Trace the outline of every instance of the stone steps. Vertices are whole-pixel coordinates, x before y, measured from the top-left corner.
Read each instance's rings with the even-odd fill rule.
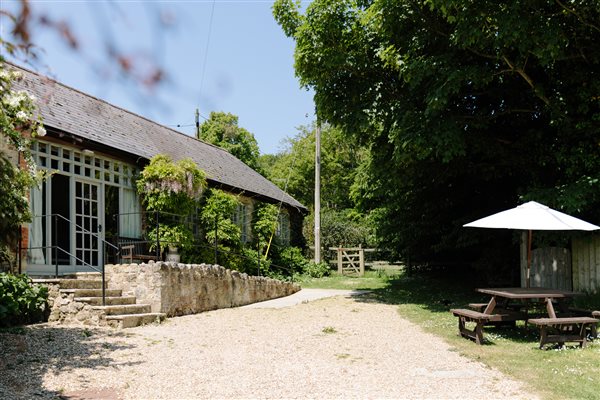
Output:
[[[102,287],[101,274],[93,272],[89,273],[78,273],[56,279],[40,279],[39,283],[53,284],[59,287],[58,292],[64,295],[73,295],[71,306],[64,303],[61,312],[76,312],[77,320],[92,318],[95,314],[95,324],[104,319],[109,326],[120,328],[128,328],[150,323],[160,322],[166,318],[166,313],[152,313],[150,304],[136,304],[137,299],[133,296],[124,296],[121,289],[104,289],[106,305],[102,305],[102,298],[103,292]],[[82,307],[91,307],[86,311],[81,311]],[[83,306],[82,303],[88,304]]]
[[[61,293],[74,294],[75,297],[102,297],[102,289],[62,289],[61,287],[60,291]],[[105,296],[110,297],[118,297],[122,296],[122,291],[119,289],[105,289]]]
[[[105,299],[106,301],[106,305],[125,305],[136,304],[136,297],[130,296],[116,296],[108,297],[108,295]],[[102,297],[75,297],[74,300],[85,303],[95,306],[102,306]]]
[[[76,273],[72,273],[60,276],[60,279],[71,279],[90,280],[94,280],[101,281],[102,279],[102,274],[99,272],[74,272]]]
[[[128,305],[117,305],[97,306],[93,306],[92,309],[104,311],[107,316],[111,315],[140,314],[151,313],[151,306],[147,304],[130,304]]]
[[[62,289],[102,289],[102,282],[98,280],[80,279],[59,279],[59,284]]]
[[[138,326],[157,322],[160,323],[166,318],[166,314],[162,313],[145,313],[141,314],[115,315],[110,315],[106,316],[106,320],[109,325],[118,328],[129,328]]]

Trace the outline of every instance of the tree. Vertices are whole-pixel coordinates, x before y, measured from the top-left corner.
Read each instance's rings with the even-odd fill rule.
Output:
[[[297,136],[287,139],[284,149],[278,154],[261,156],[261,161],[265,166],[265,173],[267,177],[289,193],[300,202],[310,207],[314,202],[315,150],[315,126],[305,126],[298,128]],[[350,189],[355,180],[357,168],[364,156],[364,149],[356,146],[344,136],[340,130],[328,125],[324,125],[321,132],[321,170],[322,178],[321,201],[324,207],[340,210],[355,207],[350,197]]]
[[[324,248],[342,244],[352,246],[374,244],[368,217],[356,211],[356,202],[351,198],[352,187],[356,184],[358,169],[366,154],[365,149],[358,146],[344,136],[341,130],[325,124],[321,131],[321,201],[322,205],[321,226]],[[286,147],[276,155],[261,156],[261,163],[264,161],[266,176],[312,210],[314,202],[315,153],[315,126],[299,127],[299,132],[295,137],[287,139]],[[314,242],[314,214],[310,214],[304,221],[304,236],[310,243]]]
[[[257,142],[252,133],[243,128],[238,126],[238,117],[230,113],[220,112],[211,112],[208,120],[201,124],[200,129],[200,139],[225,149],[252,168],[257,171],[260,169],[258,160],[259,156],[259,148]]]
[[[299,5],[290,0],[277,0],[273,13],[286,34],[296,40],[295,69],[302,85],[313,89],[319,117],[341,128],[347,137],[369,148],[369,155],[361,166],[353,192],[354,199],[373,214],[377,222],[379,238],[399,252],[427,260],[452,253],[465,260],[466,248],[486,252],[491,244],[460,228],[464,222],[513,205],[519,200],[534,199],[596,221],[600,219],[600,155],[598,143],[600,128],[600,45],[596,39],[600,31],[600,2],[519,1],[508,4],[488,1],[432,0],[425,2],[378,0],[367,2],[319,0],[312,2],[302,15]]]

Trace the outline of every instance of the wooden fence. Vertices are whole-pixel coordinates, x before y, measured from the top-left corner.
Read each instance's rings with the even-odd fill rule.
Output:
[[[571,253],[568,249],[556,247],[546,247],[532,250],[532,262],[530,274],[530,287],[544,287],[563,290],[572,290]]]
[[[596,293],[600,290],[600,234],[595,234],[572,238],[571,249],[559,248],[546,248],[534,249],[532,253],[531,286],[540,287],[545,287],[583,292]],[[527,259],[526,238],[524,233],[521,248],[521,281],[523,288],[525,285],[525,275]]]
[[[600,234],[592,234],[582,237],[573,239],[572,246],[572,262],[573,290],[593,293],[597,293],[600,289]]]

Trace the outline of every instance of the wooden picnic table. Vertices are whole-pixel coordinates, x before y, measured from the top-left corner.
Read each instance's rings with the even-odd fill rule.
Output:
[[[549,343],[558,343],[562,345],[568,341],[578,342],[582,347],[586,346],[588,333],[595,338],[598,320],[590,316],[572,316],[568,307],[569,300],[581,293],[547,288],[481,288],[476,290],[481,293],[488,294],[491,298],[488,303],[476,303],[468,304],[472,309],[452,309],[453,314],[458,317],[459,335],[473,339],[479,344],[483,344],[483,325],[508,323],[513,324],[518,320],[523,320],[541,328],[540,348]],[[529,319],[529,309],[532,301],[538,301],[545,304],[548,317]],[[553,302],[556,302],[562,314],[561,317],[557,317]],[[470,329],[465,326],[467,322],[475,323],[475,329]],[[549,335],[549,329],[557,333]]]
[[[504,309],[510,300],[528,301],[533,300],[537,300],[545,303],[549,318],[556,318],[556,313],[553,302],[557,302],[561,311],[568,312],[568,304],[571,299],[581,293],[556,289],[535,287],[533,288],[480,288],[475,290],[481,293],[487,294],[492,296],[483,312],[485,314],[492,314],[498,303]]]

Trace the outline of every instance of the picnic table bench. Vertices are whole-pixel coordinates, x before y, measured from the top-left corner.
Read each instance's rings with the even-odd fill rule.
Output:
[[[529,319],[528,322],[532,324],[540,327],[540,350],[548,343],[557,343],[562,346],[566,342],[578,342],[581,347],[586,347],[587,342],[588,328],[590,328],[591,335],[595,337],[596,333],[596,325],[600,320],[590,317],[556,317],[554,318],[539,318]],[[550,328],[557,332],[552,334],[547,333]]]
[[[556,319],[556,312],[554,308],[555,301],[561,311],[567,310],[567,302],[578,293],[548,288],[483,288],[476,291],[492,296],[488,303],[469,303],[470,309],[455,309],[449,310],[458,318],[459,334],[464,337],[474,339],[477,344],[483,344],[483,327],[489,325],[503,325],[508,324],[515,325],[517,320],[530,321],[536,321],[547,320],[543,318],[537,318],[529,319],[529,309],[545,305],[545,311],[550,319]],[[468,321],[476,324],[473,330],[469,329],[465,326]],[[584,322],[586,332],[588,326],[596,326],[589,321]],[[544,328],[544,341],[548,340],[547,328]],[[576,323],[571,321],[571,326]]]
[[[459,334],[464,337],[472,339],[479,345],[483,344],[483,327],[485,324],[498,317],[497,315],[492,315],[469,309],[451,309],[452,314],[458,317],[458,322]],[[477,325],[472,329],[468,329],[466,326],[466,322],[473,322]]]

